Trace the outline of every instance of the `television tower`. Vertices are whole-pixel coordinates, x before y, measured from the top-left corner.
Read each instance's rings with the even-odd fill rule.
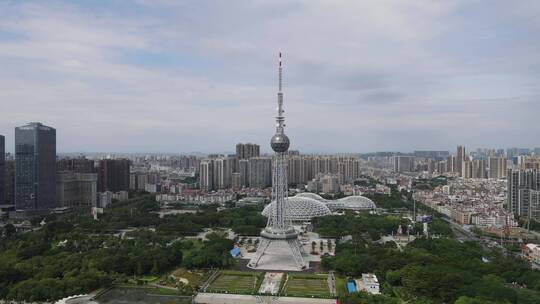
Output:
[[[283,106],[282,77],[282,68],[281,53],[279,53],[279,83],[277,116],[276,117],[276,133],[271,139],[271,147],[274,151],[272,185],[272,198],[275,202],[275,208],[272,209],[265,229],[261,232],[261,236],[258,248],[256,253],[247,266],[254,268],[259,266],[263,269],[264,265],[259,265],[261,259],[265,254],[272,255],[271,248],[284,248],[288,247],[291,255],[298,270],[306,269],[307,265],[302,256],[303,250],[298,238],[298,234],[293,227],[291,221],[286,217],[288,201],[287,162],[287,152],[290,145],[290,139],[284,134],[285,120]]]

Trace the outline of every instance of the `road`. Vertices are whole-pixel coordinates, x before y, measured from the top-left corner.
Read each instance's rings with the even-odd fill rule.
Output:
[[[481,240],[477,237],[471,231],[467,230],[460,225],[445,217],[441,217],[443,220],[450,224],[452,229],[456,236],[456,239],[463,241],[475,241],[480,242]]]
[[[462,227],[461,225],[454,222],[447,218],[442,217],[442,219],[449,223],[456,236],[456,239],[462,241],[472,241],[476,242],[482,246],[484,250],[489,251],[495,248],[487,246],[489,243],[493,243],[492,239],[487,237],[479,238],[472,232]],[[515,253],[509,252],[504,246],[497,246],[506,257],[510,253],[516,256],[519,256],[519,253]]]

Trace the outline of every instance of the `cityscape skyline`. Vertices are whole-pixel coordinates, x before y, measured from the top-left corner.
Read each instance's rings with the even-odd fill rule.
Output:
[[[170,151],[146,150],[136,151],[106,150],[100,151],[96,150],[92,151],[73,150],[57,151],[57,157],[64,157],[103,155],[119,156],[126,155],[192,155],[202,157],[209,155],[235,155],[235,142],[231,142],[228,148],[221,150],[196,151],[198,150],[188,151]],[[444,147],[439,149],[427,147],[424,149],[417,149],[413,148],[409,150],[378,150],[346,151],[332,150],[318,151],[302,150],[301,147],[293,147],[291,151],[297,151],[302,155],[347,155],[385,153],[411,155],[415,152],[437,152],[439,151],[448,152],[452,155],[456,155],[455,147],[460,145],[459,143],[448,148]],[[501,147],[491,146],[487,147],[483,146],[467,146],[467,150],[473,152],[480,150],[504,150],[505,152],[509,149],[527,149],[531,154],[540,149],[540,144],[530,144],[527,146],[499,146]],[[16,151],[8,149],[14,143],[9,143],[8,139],[14,141],[14,136],[0,134],[5,137],[5,153],[14,155]],[[260,155],[266,157],[272,154],[271,149],[263,146],[267,143],[260,143],[252,142],[249,144],[261,145]],[[29,122],[23,124],[28,124]]]
[[[57,157],[67,157],[105,155],[115,156],[130,155],[192,155],[202,157],[210,155],[235,155],[235,142],[231,142],[228,147],[223,150],[209,151],[160,151],[156,150],[126,151],[117,150],[89,151],[79,151],[75,150],[57,151]],[[356,155],[380,153],[411,155],[417,152],[448,152],[452,155],[456,155],[455,147],[461,144],[456,145],[439,149],[427,147],[424,149],[415,149],[414,147],[410,150],[381,150],[345,151],[333,150],[317,151],[303,150],[298,147],[293,147],[291,151],[297,151],[302,155]],[[527,146],[502,146],[498,147],[472,146],[467,146],[467,151],[476,152],[480,150],[505,150],[505,154],[508,149],[528,150],[531,154],[540,149],[540,144],[530,144]],[[0,134],[1,136],[5,137],[5,153],[14,155],[16,151],[7,149],[14,144],[7,141],[9,139],[14,141],[14,136]],[[252,142],[249,144],[261,145],[260,155],[267,157],[272,155],[271,148],[265,148],[263,143]],[[23,124],[28,124],[29,122]]]
[[[370,303],[525,304],[540,302],[540,125],[536,123],[540,109],[540,41],[533,38],[540,30],[540,1],[384,1],[352,0],[207,1],[145,0],[69,1],[0,0],[0,262],[0,303],[98,304],[115,303],[279,304],[357,304]]]
[[[253,156],[270,156],[272,153],[271,149],[265,147],[264,142],[262,146],[256,142],[244,142],[246,143],[237,142],[235,149],[215,151],[141,151],[116,151],[112,150],[98,151],[56,151],[57,157],[68,157],[76,155],[82,156],[101,155],[145,155],[193,155],[197,156],[218,155],[239,155],[240,159],[245,158],[250,158]],[[439,153],[448,153],[452,155],[458,156],[462,153],[467,156],[470,152],[460,151],[465,146],[461,144],[457,144],[457,152],[453,150],[456,146],[445,149],[435,149],[431,148],[407,150],[385,150],[363,151],[326,151],[322,152],[316,151],[307,151],[298,149],[291,149],[295,154],[310,155],[345,155],[382,153],[399,154],[410,155],[408,154]],[[508,154],[512,150],[519,151],[519,155],[523,155],[530,154],[539,155],[540,145],[530,144],[526,146],[498,147],[467,147],[469,151],[473,153],[480,152],[484,153],[488,150],[498,153]],[[15,151],[8,150],[9,143],[6,142],[9,135],[0,134],[0,136],[4,141],[2,146],[4,153],[14,155]],[[30,125],[34,124],[43,125],[47,125],[41,122],[28,122],[24,125]],[[254,153],[252,156],[246,153]],[[14,127],[15,131],[19,127]],[[231,142],[229,146],[234,145]],[[13,139],[15,143],[15,137]]]
[[[521,123],[534,120],[538,111],[538,43],[528,34],[538,32],[538,3],[525,1],[508,7],[497,1],[488,6],[473,2],[429,3],[412,2],[391,4],[357,2],[353,4],[328,6],[324,2],[306,3],[209,3],[195,5],[163,1],[150,6],[144,1],[97,5],[59,1],[46,3],[25,1],[0,3],[0,62],[5,68],[0,71],[0,134],[5,134],[7,151],[13,151],[13,128],[37,120],[58,128],[58,152],[99,151],[137,152],[157,152],[228,151],[231,142],[253,142],[263,145],[271,134],[265,127],[271,118],[257,119],[273,109],[270,97],[277,80],[271,72],[272,59],[281,49],[288,57],[289,114],[299,118],[289,124],[289,133],[296,145],[293,149],[318,153],[388,151],[411,151],[417,149],[452,150],[457,143],[470,147],[526,147],[540,130],[538,124]],[[321,143],[317,140],[321,135],[330,142]]]

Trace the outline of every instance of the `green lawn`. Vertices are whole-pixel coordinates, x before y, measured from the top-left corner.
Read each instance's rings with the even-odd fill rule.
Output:
[[[261,281],[257,273],[241,272],[224,271],[218,275],[218,276],[210,285],[207,291],[212,292],[233,293],[237,293],[241,294],[250,293],[256,292]]]
[[[194,271],[188,270],[184,268],[179,268],[170,274],[178,280],[183,279],[187,280],[189,285],[196,289],[198,289],[204,282],[207,278],[207,273],[204,271]]]
[[[161,295],[167,295],[178,296],[178,291],[174,289],[161,288],[145,285],[146,286],[140,285],[121,284],[116,286],[117,288],[126,289],[142,290],[146,293],[148,294]]]
[[[327,275],[289,275],[288,281],[284,287],[284,292],[283,290],[282,295],[287,296],[310,297],[330,298],[332,296],[328,288]]]
[[[159,279],[159,276],[147,275],[148,276],[144,276],[139,279],[147,283],[152,282],[153,282]]]

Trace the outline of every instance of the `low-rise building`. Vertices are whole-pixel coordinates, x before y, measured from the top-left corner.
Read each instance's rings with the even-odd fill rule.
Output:
[[[236,207],[253,206],[263,206],[267,200],[266,199],[265,197],[248,197],[240,199],[235,203]]]
[[[522,249],[523,257],[528,260],[532,263],[538,266],[540,266],[540,245],[536,244],[528,243],[530,244],[523,245]]]
[[[375,274],[369,273],[363,273],[362,276],[359,286],[358,290],[361,291],[365,291],[371,294],[380,294],[380,289],[378,280]]]

